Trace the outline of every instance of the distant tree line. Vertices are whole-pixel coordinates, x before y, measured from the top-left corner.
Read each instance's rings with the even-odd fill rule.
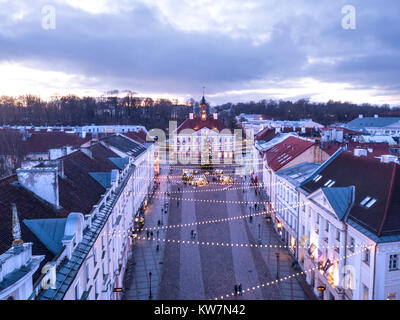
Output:
[[[176,100],[143,98],[135,97],[130,93],[123,98],[111,95],[103,96],[99,98],[89,97],[78,97],[73,95],[54,97],[49,101],[45,101],[34,95],[26,95],[18,97],[0,96],[0,125],[19,125],[52,126],[57,125],[72,126],[112,124],[134,124],[143,125],[149,128],[167,128],[170,120],[176,120],[178,124],[187,119],[190,112],[199,113],[199,103],[192,99],[188,100],[185,105],[179,105]],[[400,107],[392,108],[388,105],[353,104],[348,102],[329,101],[325,103],[317,103],[302,99],[295,102],[281,100],[263,100],[256,102],[252,101],[244,103],[227,103],[214,107],[214,111],[219,113],[219,118],[225,122],[230,128],[235,128],[234,118],[242,113],[259,114],[265,119],[270,118],[278,120],[296,120],[308,118],[325,125],[340,122],[347,122],[362,114],[366,117],[375,115],[384,116],[400,116]]]
[[[331,100],[325,103],[315,103],[305,99],[302,99],[295,102],[282,100],[278,101],[274,100],[262,100],[257,102],[235,103],[237,104],[227,103],[216,107],[221,118],[223,118],[228,125],[232,126],[234,122],[234,118],[242,113],[253,114],[258,114],[262,115],[264,119],[287,120],[297,120],[310,118],[319,123],[326,125],[339,122],[341,123],[348,122],[359,116],[361,113],[365,117],[372,117],[376,114],[380,116],[400,116],[400,107],[392,108],[388,105],[383,105],[379,106],[368,104],[355,104],[348,102],[333,101]]]
[[[167,128],[169,120],[183,121],[194,108],[198,107],[198,103],[193,100],[188,101],[187,105],[178,105],[177,101],[166,99],[139,98],[128,95],[122,98],[115,96],[110,96],[98,98],[88,97],[79,97],[72,95],[52,98],[50,101],[45,101],[34,95],[26,95],[18,97],[0,96],[0,125],[19,125],[52,126],[56,125],[73,126],[78,126],[94,124],[100,125],[113,124],[134,124],[143,125],[149,128]]]

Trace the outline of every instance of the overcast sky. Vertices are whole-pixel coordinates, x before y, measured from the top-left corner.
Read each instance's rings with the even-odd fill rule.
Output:
[[[261,0],[257,1],[233,0],[68,0],[60,1],[0,0],[0,95],[39,94],[45,99],[55,93],[63,94],[96,95],[112,89],[127,89],[145,95],[200,99],[204,85],[207,98],[212,104],[265,99],[290,99],[309,98],[313,101],[326,101],[330,99],[363,103],[400,105],[400,2],[396,0],[333,0]],[[342,24],[344,5],[353,5],[356,10],[356,29],[343,29]],[[51,5],[55,10],[55,29],[46,29],[41,25],[50,26],[45,5]]]

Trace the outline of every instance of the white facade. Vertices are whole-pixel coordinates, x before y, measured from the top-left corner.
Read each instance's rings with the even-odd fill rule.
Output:
[[[178,134],[173,134],[173,150],[178,162],[183,164],[198,163],[201,161],[202,156],[208,156],[208,150],[204,150],[209,146],[212,152],[212,159],[214,164],[223,163],[233,163],[234,156],[236,148],[235,147],[236,142],[235,135],[231,133],[229,129],[222,130],[221,132],[207,128],[203,128],[195,132],[193,129],[184,129]]]

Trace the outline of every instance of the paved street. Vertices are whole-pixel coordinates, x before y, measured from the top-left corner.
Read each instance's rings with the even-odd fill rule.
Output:
[[[280,240],[262,215],[257,215],[250,223],[249,218],[171,228],[160,230],[160,250],[156,250],[156,240],[135,239],[133,253],[133,261],[130,266],[129,279],[125,299],[148,299],[150,290],[149,272],[152,272],[152,299],[213,299],[230,294],[229,299],[308,299],[314,297],[304,292],[304,280],[296,277],[263,287],[261,285],[276,280],[277,272],[280,279],[298,272],[291,267],[292,259],[286,249],[247,247],[216,246],[211,243],[257,244],[260,236],[262,244],[281,245]],[[199,187],[185,186],[176,179],[170,186],[171,196],[168,214],[164,214],[164,225],[176,225],[220,219],[225,219],[254,213],[254,206],[251,212],[247,204],[233,202],[260,201],[253,188],[241,185],[234,185],[230,188],[215,184]],[[156,193],[145,214],[145,228],[157,227],[157,222],[160,217],[161,207],[164,203],[163,194]],[[164,242],[163,239],[208,242],[209,245]],[[234,285],[241,283],[245,294],[233,297]],[[159,191],[165,192],[168,183],[162,182]],[[177,169],[172,174],[177,177],[182,173],[181,169]],[[195,239],[191,239],[191,229],[198,234]],[[280,254],[278,270],[276,252]],[[146,236],[146,231],[141,231],[140,238]],[[222,203],[206,202],[209,200],[218,200]],[[166,175],[168,170],[163,170],[161,175]],[[157,237],[155,229],[152,237]]]

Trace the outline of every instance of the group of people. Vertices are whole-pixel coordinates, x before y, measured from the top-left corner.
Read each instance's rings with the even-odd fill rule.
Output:
[[[241,297],[242,293],[242,284],[240,283],[239,285],[235,284],[234,289],[235,296],[240,295]]]

